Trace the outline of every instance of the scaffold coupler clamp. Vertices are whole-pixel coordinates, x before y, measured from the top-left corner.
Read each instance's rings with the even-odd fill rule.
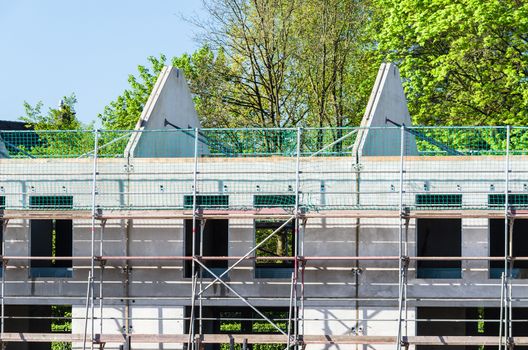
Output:
[[[410,208],[408,207],[403,207],[401,213],[400,212],[400,217],[403,219],[409,219],[410,213]]]
[[[298,345],[302,343],[302,336],[300,335],[297,336],[297,339],[295,335],[290,335],[290,344],[295,344],[293,345],[297,344]]]
[[[96,256],[94,257],[97,262],[98,260],[100,265],[102,269],[103,268],[106,266],[107,260],[105,259],[101,256]]]
[[[408,256],[401,256],[402,265],[404,269],[407,269],[409,267],[410,261],[410,257]]]
[[[203,348],[203,335],[201,334],[197,334],[196,336],[195,334],[194,343],[196,344],[196,348],[200,350]]]
[[[515,345],[514,338],[512,337],[508,337],[506,340],[506,347],[509,349],[514,349]]]
[[[303,335],[298,335],[297,342],[295,343],[301,347],[301,349],[305,349],[306,345],[306,343],[304,341]],[[295,344],[294,342],[293,344]]]
[[[407,336],[402,336],[400,342],[400,346],[406,349],[410,348],[409,347],[409,344]]]

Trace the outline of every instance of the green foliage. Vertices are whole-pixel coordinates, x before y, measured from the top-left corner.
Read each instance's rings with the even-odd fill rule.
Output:
[[[6,133],[3,137],[8,137],[10,143],[17,148],[11,150],[11,156],[20,157],[26,157],[31,156],[39,158],[48,158],[71,157],[83,155],[93,150],[94,142],[93,133],[82,130],[92,128],[93,124],[84,125],[77,118],[75,110],[75,105],[78,101],[73,93],[69,96],[64,96],[61,101],[60,105],[56,108],[49,108],[47,114],[42,112],[43,104],[40,100],[34,107],[27,102],[24,102],[25,115],[19,119],[27,123],[28,128],[33,128],[35,132]]]
[[[305,0],[302,4],[287,0],[259,0],[250,2],[238,0],[206,0],[211,22],[199,24],[205,29],[204,45],[193,53],[171,58],[170,63],[184,72],[189,84],[202,127],[242,127],[339,126],[356,125],[362,116],[377,69],[380,58],[375,54],[369,21],[375,16],[369,1]],[[139,76],[129,76],[130,88],[106,107],[100,118],[105,129],[131,129],[135,126],[160,71],[168,61],[163,54],[159,58],[149,57],[150,67],[138,66]]]
[[[230,121],[230,115],[227,110],[223,96],[226,89],[226,78],[224,74],[227,69],[224,55],[221,49],[215,54],[208,46],[203,46],[190,55],[186,54],[170,59],[171,65],[182,70],[186,78],[192,93],[196,109],[204,127],[224,127],[237,124]],[[134,129],[156,81],[163,67],[169,63],[165,55],[161,54],[158,58],[153,56],[148,57],[149,67],[138,65],[138,76],[130,75],[128,80],[130,87],[127,89],[104,109],[103,113],[99,115],[104,129],[113,130],[130,130]]]
[[[250,333],[273,334],[279,332],[271,324],[264,320],[255,320],[261,317],[257,314],[253,312],[244,315],[242,312],[222,312],[220,316],[223,320],[220,323],[220,333]],[[263,311],[264,315],[275,322],[285,333],[288,329],[287,325],[288,311],[270,311],[266,310]],[[286,344],[253,344],[253,349],[264,350],[281,350],[285,348]],[[220,350],[230,350],[230,345],[228,344],[220,344]],[[239,350],[242,348],[241,344],[235,344],[234,350]],[[244,316],[252,318],[253,320],[243,321]]]
[[[25,115],[20,117],[20,119],[36,130],[77,130],[82,128],[83,126],[77,118],[75,110],[75,105],[77,101],[75,94],[72,93],[70,96],[64,96],[57,108],[49,108],[46,114],[42,113],[43,104],[40,100],[34,107],[25,101],[24,103]]]
[[[145,104],[160,73],[166,63],[166,59],[165,55],[160,55],[159,58],[153,56],[147,57],[151,67],[147,67],[140,65],[138,67],[138,76],[130,75],[128,79],[130,88],[125,90],[122,95],[118,96],[116,100],[111,102],[105,108],[102,114],[98,116],[101,120],[104,129],[113,130],[129,130],[134,129]]]
[[[51,317],[57,317],[53,319],[51,325],[51,332],[64,333],[71,333],[72,329],[71,316],[72,318],[71,306],[59,305],[51,305]],[[51,350],[71,350],[71,343],[55,342],[51,342]]]
[[[383,13],[378,38],[380,52],[386,60],[398,62],[405,81],[405,88],[410,108],[415,124],[438,125],[488,125],[511,124],[525,125],[528,121],[528,28],[528,2],[513,0],[464,0],[460,1],[444,0],[378,0],[378,5]]]
[[[284,227],[275,234],[257,249],[256,254],[257,257],[262,256],[294,256],[294,240],[293,227],[291,224]],[[284,223],[280,222],[267,222],[261,221],[256,223],[255,236],[256,245],[257,245]],[[255,264],[260,265],[272,266],[275,265],[279,266],[290,265],[292,261],[286,261],[279,259],[271,259],[269,260],[257,260]]]

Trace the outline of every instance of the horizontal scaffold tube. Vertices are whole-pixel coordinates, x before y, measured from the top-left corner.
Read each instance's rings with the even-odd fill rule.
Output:
[[[353,261],[357,260],[370,261],[399,260],[400,256],[301,256],[297,258],[290,256],[261,256],[257,257],[253,256],[198,256],[195,258],[204,261],[248,260],[281,260],[292,261],[296,260],[303,261]],[[505,256],[471,256],[467,257],[441,256],[411,256],[402,258],[405,260],[418,261],[464,261],[468,260],[479,261],[503,261]],[[188,261],[193,260],[193,256],[95,256],[95,260],[104,261],[120,260],[143,261],[168,261],[175,260]],[[7,261],[33,260],[37,261],[56,260],[73,260],[77,261],[92,260],[91,256],[0,256],[0,260]],[[515,261],[528,261],[528,256],[523,256],[519,257],[507,257],[508,260]]]
[[[500,337],[496,336],[409,336],[402,339],[405,344],[430,346],[455,345],[461,346],[468,345],[498,345]],[[367,336],[345,335],[308,335],[300,336],[299,344],[396,344],[397,336]],[[287,342],[287,336],[276,334],[204,334],[197,336],[202,344],[217,344],[228,343],[232,340],[239,345],[245,342],[249,344],[279,344]],[[84,334],[38,333],[9,333],[5,332],[0,338],[2,342],[36,343],[43,342],[82,342]],[[130,334],[131,343],[157,344],[180,343],[185,343],[188,338],[188,334]],[[126,341],[125,335],[116,334],[96,334],[94,343],[122,343]],[[528,337],[512,337],[515,346],[523,346],[528,345]]]

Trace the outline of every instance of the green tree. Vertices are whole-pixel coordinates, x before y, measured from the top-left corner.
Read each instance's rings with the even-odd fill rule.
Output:
[[[20,119],[36,130],[74,130],[81,129],[83,126],[81,122],[76,118],[75,105],[77,101],[75,94],[73,92],[71,95],[63,97],[58,107],[56,108],[49,108],[46,114],[42,113],[43,104],[40,100],[34,107],[25,101],[24,103],[25,115],[20,117]]]
[[[166,63],[166,59],[165,55],[160,55],[159,58],[153,56],[147,57],[151,67],[147,67],[140,65],[138,67],[138,76],[129,75],[128,80],[130,88],[126,89],[123,93],[105,107],[103,113],[98,116],[102,123],[103,129],[114,130],[130,130],[134,128],[140,116],[145,104],[160,73]]]
[[[297,83],[300,77],[293,64],[296,48],[295,18],[296,14],[295,10],[301,5],[299,1],[283,0],[207,0],[205,4],[210,20],[205,28],[207,40],[213,48],[223,48],[228,60],[229,72],[229,79],[233,84],[227,95],[228,103],[237,107],[238,114],[236,119],[242,122],[242,126],[281,127],[295,125],[305,117],[307,106]]]
[[[371,47],[370,22],[373,17],[370,1],[316,0],[305,0],[297,10],[298,44],[299,48],[295,62],[297,71],[301,73],[300,82],[307,97],[308,112],[304,122],[308,125],[321,127],[326,126],[340,127],[359,124],[366,104],[379,63]]]
[[[528,2],[516,0],[463,0],[459,1],[445,0],[378,0],[378,4],[384,13],[384,19],[377,36],[380,52],[384,58],[398,63],[403,77],[411,114],[416,124],[436,125],[440,124],[455,125],[468,125],[527,124],[528,118]]]
[[[202,126],[207,127],[245,127],[342,126],[357,125],[362,116],[380,59],[375,53],[370,24],[375,14],[370,1],[320,0],[287,1],[283,0],[205,0],[209,16],[208,23],[198,23],[205,32],[204,45],[193,53],[172,58],[169,63],[183,70],[188,81]],[[130,129],[135,126],[160,71],[169,60],[161,54],[159,58],[149,57],[150,67],[139,66],[139,76],[129,76],[130,88],[108,105],[100,116],[105,129]],[[333,137],[341,137],[337,132]],[[321,134],[318,140],[324,140]]]
[[[27,102],[24,101],[25,115],[20,117],[20,120],[26,122],[27,126],[32,128],[36,131],[34,135],[27,133],[15,133],[7,135],[11,138],[11,143],[15,148],[12,150],[14,155],[22,157],[28,156],[49,158],[76,157],[87,154],[93,150],[94,142],[94,137],[93,132],[85,130],[94,128],[92,123],[85,125],[78,120],[75,111],[76,97],[73,93],[69,96],[64,96],[57,108],[49,108],[47,113],[42,113],[43,104],[40,100],[34,107]]]
[[[138,74],[129,76],[128,80],[130,87],[103,109],[103,113],[98,116],[102,122],[103,128],[110,130],[130,130],[135,127],[144,107],[160,73],[164,66],[169,64],[183,71],[192,93],[197,112],[201,119],[202,125],[208,127],[228,127],[234,124],[230,117],[229,105],[224,103],[228,83],[226,74],[227,66],[222,49],[215,53],[207,46],[203,46],[191,54],[185,54],[171,59],[169,63],[166,56],[162,54],[158,57],[152,56],[148,57],[149,66],[138,65]]]

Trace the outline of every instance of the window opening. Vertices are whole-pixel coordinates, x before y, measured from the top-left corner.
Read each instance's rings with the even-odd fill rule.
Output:
[[[461,257],[461,227],[461,219],[417,219],[417,256],[422,257]],[[417,278],[452,278],[456,279],[461,278],[461,261],[443,261],[439,260],[431,261],[424,260],[417,261]]]
[[[513,228],[512,257],[528,256],[528,227],[528,219],[515,219],[513,223]],[[490,234],[489,245],[490,257],[504,257],[504,234],[505,236],[504,220],[500,219],[490,219],[489,224],[489,230]],[[528,279],[528,261],[512,261],[508,262],[508,272],[511,268],[512,277],[516,279]],[[495,260],[490,262],[490,269],[489,274],[491,279],[500,278],[504,270],[504,260]],[[508,231],[508,245],[509,247],[511,237]]]
[[[206,220],[203,232],[203,256],[228,256],[228,229],[229,225],[228,220]],[[228,266],[228,260],[204,260],[203,263],[214,273],[218,275],[224,272]],[[192,220],[185,220],[185,256],[193,256],[192,247]],[[196,255],[200,254],[200,221],[197,220],[196,225],[195,245],[196,249]],[[186,260],[184,264],[184,275],[187,279],[192,277],[192,261]],[[196,265],[197,271],[202,272],[204,277],[208,278],[213,277],[198,265]]]
[[[294,257],[296,240],[295,239],[295,221],[292,220],[256,250],[256,257],[271,257],[268,259],[257,259],[255,262],[255,278],[291,278],[291,274],[293,270],[294,263],[292,259],[283,259],[280,257]],[[284,221],[255,221],[255,242],[257,245],[273,232],[284,224]]]
[[[30,250],[31,256],[39,257],[51,257],[51,260],[31,260],[30,265],[30,277],[72,277],[72,259],[53,259],[56,257],[67,257],[72,256],[73,248],[73,224],[72,220],[47,219],[34,219],[30,221]],[[73,196],[33,196],[29,198],[30,202],[30,208],[35,209],[71,209],[73,205]]]

